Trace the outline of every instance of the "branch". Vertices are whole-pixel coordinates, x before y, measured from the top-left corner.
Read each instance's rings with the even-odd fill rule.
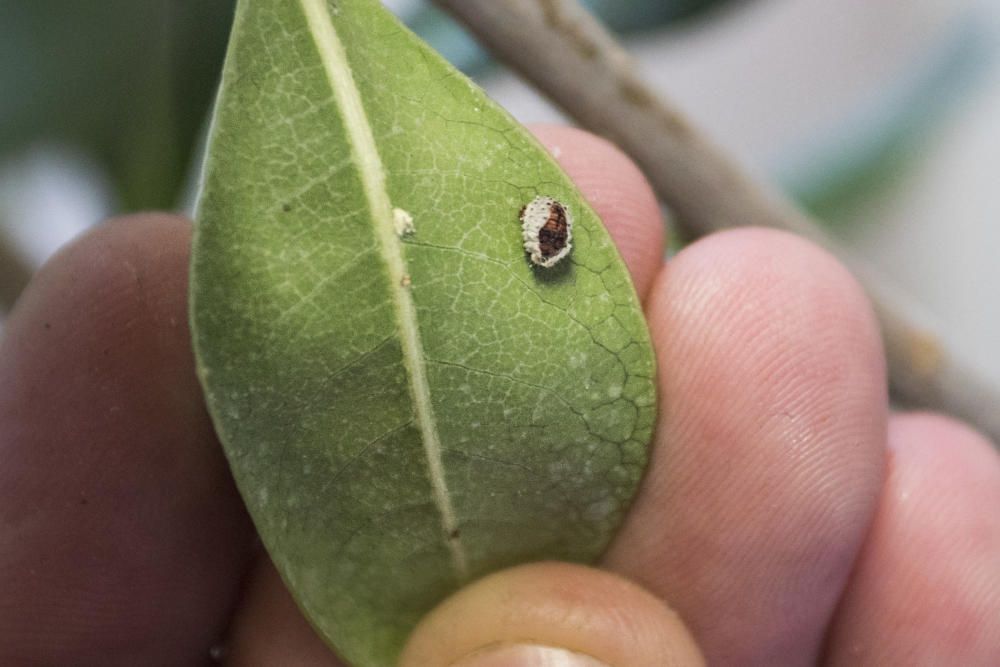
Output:
[[[32,274],[32,270],[22,257],[10,245],[0,227],[0,313],[9,312],[17,298],[28,282]]]
[[[463,23],[500,58],[524,76],[582,126],[614,141],[640,165],[663,201],[672,209],[683,232],[693,238],[731,227],[753,225],[792,231],[828,249],[855,273],[871,297],[883,331],[893,398],[906,406],[940,410],[966,420],[1000,444],[1000,399],[995,388],[971,369],[962,367],[947,351],[943,342],[932,332],[911,322],[912,307],[877,272],[828,236],[813,220],[770,187],[754,181],[640,78],[629,56],[605,28],[574,0],[434,0]]]

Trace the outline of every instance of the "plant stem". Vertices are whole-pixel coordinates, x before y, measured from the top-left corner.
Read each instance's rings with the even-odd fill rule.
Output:
[[[527,79],[582,126],[614,141],[640,165],[663,201],[671,208],[683,233],[693,238],[731,227],[754,225],[793,231],[828,249],[850,268],[866,288],[880,320],[894,399],[908,407],[936,409],[965,419],[1000,444],[1000,399],[997,389],[971,369],[958,363],[935,334],[911,323],[909,302],[871,267],[828,236],[817,223],[772,188],[752,180],[735,162],[688,122],[686,118],[643,82],[630,57],[607,30],[574,0],[435,0],[438,4],[466,25],[493,53]]]

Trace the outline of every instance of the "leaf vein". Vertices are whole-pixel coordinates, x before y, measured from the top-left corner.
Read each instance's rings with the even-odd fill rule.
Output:
[[[431,398],[415,305],[409,290],[401,287],[407,274],[402,245],[394,229],[392,207],[385,182],[385,175],[371,126],[368,119],[344,49],[336,30],[326,0],[299,0],[346,129],[353,157],[357,165],[366,199],[370,207],[375,234],[389,274],[391,290],[416,417],[421,432],[435,504],[441,516],[443,534],[449,547],[457,578],[461,581],[467,578],[468,570],[465,553],[459,540],[447,539],[459,526],[448,488],[442,462],[441,445]]]

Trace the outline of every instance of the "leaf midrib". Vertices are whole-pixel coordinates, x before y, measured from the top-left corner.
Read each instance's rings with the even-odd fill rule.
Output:
[[[457,534],[457,520],[448,489],[442,461],[442,449],[434,414],[415,305],[405,279],[407,272],[401,244],[394,227],[392,206],[385,183],[385,174],[372,130],[342,44],[337,34],[326,0],[299,0],[309,31],[317,50],[346,130],[353,157],[358,168],[381,256],[388,270],[390,289],[417,422],[420,430],[436,505],[441,517],[444,541],[448,544],[454,569],[460,581],[467,577],[467,563],[460,539],[452,536]]]

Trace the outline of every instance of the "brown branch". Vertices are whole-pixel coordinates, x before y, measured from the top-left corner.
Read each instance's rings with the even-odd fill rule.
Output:
[[[28,264],[9,244],[0,229],[0,313],[9,312],[17,298],[28,282],[32,274],[32,270]]]
[[[831,251],[855,273],[870,295],[882,326],[894,399],[907,406],[935,409],[963,418],[1000,443],[1000,399],[997,390],[975,372],[958,364],[936,335],[911,323],[907,302],[879,274],[824,233],[814,221],[771,188],[754,181],[641,79],[629,56],[602,25],[573,0],[435,0],[439,5],[465,24],[492,52],[521,74],[583,126],[614,141],[640,165],[664,202],[672,209],[682,230],[693,239],[729,227],[756,225],[792,231],[806,237]]]

